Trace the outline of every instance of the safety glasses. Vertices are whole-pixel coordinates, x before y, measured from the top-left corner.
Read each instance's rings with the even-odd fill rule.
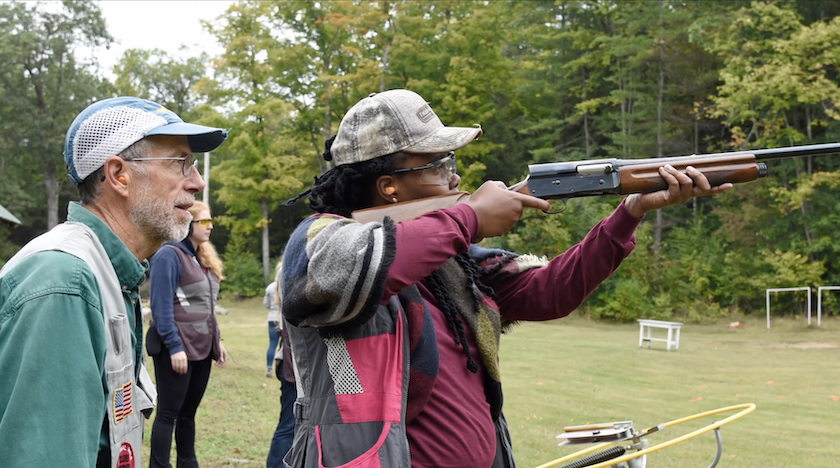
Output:
[[[203,219],[199,220],[195,220],[191,222],[196,223],[198,224],[204,228],[208,228],[208,227],[213,225],[213,220],[211,219]]]
[[[193,168],[197,169],[198,159],[193,159],[192,155],[184,157],[172,157],[150,158],[135,158],[130,160],[129,162],[152,161],[162,161],[166,160],[177,161],[181,161],[181,172],[184,177],[188,177],[191,173]]]
[[[456,156],[454,152],[450,152],[447,156],[441,159],[425,165],[411,168],[404,168],[393,170],[391,174],[396,174],[422,171],[419,182],[424,185],[448,185],[457,172]]]

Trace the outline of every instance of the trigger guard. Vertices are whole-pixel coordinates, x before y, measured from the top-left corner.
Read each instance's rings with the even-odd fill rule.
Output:
[[[556,210],[547,211],[543,211],[544,214],[559,214],[563,212],[564,212],[567,207],[567,203],[568,199],[560,199],[560,200],[563,204],[563,205],[562,209]]]

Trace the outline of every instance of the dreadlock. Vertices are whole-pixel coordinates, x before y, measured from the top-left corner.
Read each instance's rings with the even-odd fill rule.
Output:
[[[370,207],[371,200],[371,188],[380,175],[385,174],[397,168],[402,158],[398,153],[388,155],[357,163],[337,166],[326,172],[316,179],[309,194],[309,203],[311,208],[317,212],[337,214],[346,217],[351,217],[354,210]],[[336,135],[325,141],[325,150],[322,156],[327,161],[333,160],[330,150]]]
[[[465,326],[456,305],[449,292],[448,286],[444,281],[438,270],[423,279],[423,283],[436,299],[438,304],[455,336],[454,343],[461,346],[467,359],[466,368],[473,373],[478,372],[478,366],[471,353],[466,337]],[[465,253],[453,257],[466,274],[468,287],[473,303],[473,307],[477,310],[480,306],[481,299],[476,289],[471,286],[474,285],[489,297],[495,297],[494,290],[480,281],[478,273],[478,268],[474,260]]]
[[[398,168],[403,159],[401,153],[397,153],[357,163],[337,166],[316,178],[309,194],[309,204],[312,209],[321,213],[331,213],[350,218],[354,210],[370,207],[371,200],[371,188],[379,176]],[[465,326],[457,307],[440,273],[435,271],[421,281],[435,298],[449,325],[455,336],[455,344],[461,346],[467,359],[467,369],[474,374],[478,371],[478,365],[472,355],[466,337]],[[493,290],[479,280],[477,265],[465,252],[455,257],[466,274],[469,284],[473,284],[488,297],[495,297]],[[330,149],[335,138],[334,136],[325,141],[325,150],[322,156],[327,161],[333,160]],[[468,286],[474,306],[478,310],[481,300],[476,289]]]
[[[464,328],[464,325],[456,306],[449,295],[447,286],[440,275],[439,271],[435,271],[422,281],[438,301],[438,306],[443,313],[448,324],[454,333],[454,343],[462,347],[467,359],[467,369],[474,374],[478,371],[478,366],[471,353]]]
[[[496,297],[494,290],[479,280],[478,270],[478,266],[472,258],[465,254],[462,254],[455,257],[457,262],[464,270],[469,280],[478,287],[479,290],[487,296],[495,299]],[[473,300],[477,308],[481,300],[474,289],[470,289]],[[495,269],[498,270],[503,265],[499,264]]]

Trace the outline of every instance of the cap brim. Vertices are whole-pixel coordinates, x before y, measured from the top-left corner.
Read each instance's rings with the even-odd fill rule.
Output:
[[[480,127],[471,128],[459,127],[442,127],[436,131],[430,136],[419,142],[404,149],[404,152],[425,154],[436,153],[442,153],[456,150],[462,148],[476,139],[483,133]]]
[[[227,131],[223,129],[181,122],[161,126],[153,129],[146,132],[146,136],[157,135],[166,135],[187,136],[189,145],[192,151],[196,153],[207,152],[211,151],[223,143],[227,137]]]

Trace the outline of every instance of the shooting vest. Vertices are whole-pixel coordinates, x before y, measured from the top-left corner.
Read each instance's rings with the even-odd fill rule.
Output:
[[[105,323],[107,347],[105,365],[108,393],[106,401],[111,461],[111,468],[138,468],[142,466],[140,459],[143,428],[141,413],[150,411],[156,403],[157,393],[143,363],[140,363],[139,379],[135,379],[135,369],[130,327],[118,277],[101,242],[88,226],[77,222],[65,222],[31,241],[6,263],[0,272],[0,276],[28,256],[41,251],[55,250],[64,252],[83,260],[93,273],[99,286]]]
[[[220,287],[218,277],[210,270],[203,267],[194,255],[183,251],[181,247],[188,240],[178,244],[166,244],[160,249],[169,248],[177,255],[181,268],[181,272],[172,302],[173,321],[181,340],[182,347],[189,361],[202,361],[209,356],[214,360],[218,360],[221,354],[220,333],[214,310]],[[156,329],[153,312],[147,337],[148,352],[151,356],[164,352],[169,356],[169,350],[155,345],[160,339]],[[158,257],[152,259],[153,264]]]

